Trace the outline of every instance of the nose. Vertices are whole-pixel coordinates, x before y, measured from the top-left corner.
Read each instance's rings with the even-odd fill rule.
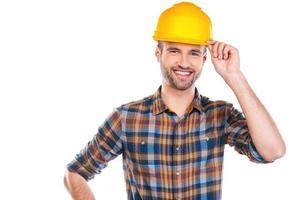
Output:
[[[182,67],[185,68],[186,68],[190,67],[190,63],[187,57],[188,56],[182,55],[181,55],[179,60],[177,64]]]

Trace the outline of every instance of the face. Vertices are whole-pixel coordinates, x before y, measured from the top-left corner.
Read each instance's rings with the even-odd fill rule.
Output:
[[[206,59],[206,48],[205,46],[186,44],[180,43],[166,42],[162,42],[162,51],[157,46],[155,54],[159,62],[163,77],[163,81],[171,87],[178,90],[186,90],[190,88],[195,82],[199,77],[201,73],[203,65]]]

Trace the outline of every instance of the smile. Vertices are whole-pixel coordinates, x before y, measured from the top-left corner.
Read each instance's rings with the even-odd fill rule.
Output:
[[[193,72],[189,71],[174,70],[173,71],[176,75],[177,77],[181,79],[185,79],[189,77]]]

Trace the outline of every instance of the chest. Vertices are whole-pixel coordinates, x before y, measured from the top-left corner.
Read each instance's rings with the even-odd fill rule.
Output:
[[[171,166],[193,164],[199,166],[205,165],[209,162],[220,159],[222,157],[224,149],[224,137],[222,128],[222,124],[217,124],[212,121],[208,122],[206,117],[196,116],[176,121],[174,118],[164,118],[160,119],[148,117],[135,119],[131,126],[126,128],[126,139],[124,147],[126,156],[135,164],[141,165],[146,167],[162,165],[167,166]]]

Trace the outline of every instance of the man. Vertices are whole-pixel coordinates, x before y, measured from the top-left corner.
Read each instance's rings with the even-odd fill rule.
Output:
[[[128,103],[116,108],[100,127],[96,135],[68,166],[68,170],[65,176],[65,184],[73,199],[95,199],[86,181],[91,179],[105,167],[109,161],[122,154],[128,198],[133,200],[148,199],[205,199],[221,199],[222,168],[224,151],[224,145],[228,144],[241,154],[246,155],[251,161],[261,163],[269,163],[285,155],[285,145],[275,124],[265,108],[250,87],[240,69],[239,54],[237,48],[222,42],[211,40],[211,23],[207,15],[198,7],[191,3],[183,2],[177,4],[163,12],[160,16],[154,38],[158,43],[155,54],[160,63],[163,79],[162,83],[154,94],[137,101]],[[200,75],[207,58],[207,47],[211,55],[211,59],[215,69],[233,91],[241,106],[243,113],[234,108],[232,104],[225,101],[212,101],[207,97],[200,94],[195,86],[196,81]]]

